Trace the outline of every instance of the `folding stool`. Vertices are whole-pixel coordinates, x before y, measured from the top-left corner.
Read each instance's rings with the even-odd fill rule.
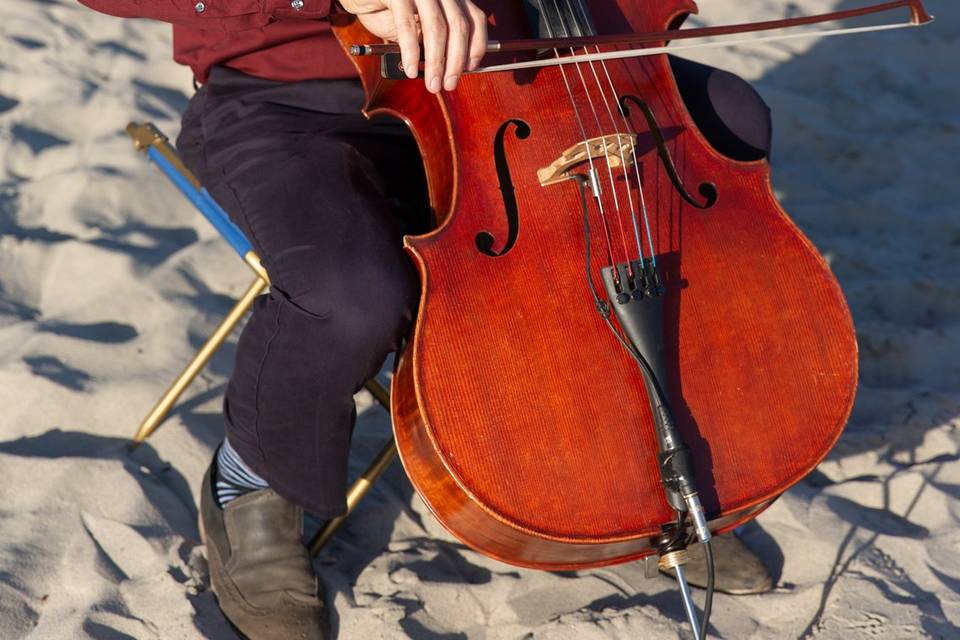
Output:
[[[209,221],[255,273],[255,279],[234,307],[141,423],[131,443],[132,448],[145,441],[160,425],[178,399],[203,368],[250,308],[257,297],[269,288],[269,278],[250,242],[184,164],[166,137],[151,123],[129,123],[126,130],[137,150],[145,152],[183,194]],[[356,480],[347,492],[347,513],[326,523],[310,542],[309,549],[314,556],[318,553],[396,456],[397,450],[392,436],[364,473]],[[365,382],[365,387],[386,410],[390,412],[390,393],[375,377]]]

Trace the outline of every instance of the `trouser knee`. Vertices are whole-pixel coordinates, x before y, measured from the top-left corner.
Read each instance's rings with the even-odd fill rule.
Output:
[[[400,250],[379,256],[367,256],[362,259],[324,255],[318,248],[304,247],[299,250],[286,252],[275,261],[283,264],[281,277],[275,286],[275,294],[301,317],[297,324],[311,327],[303,332],[305,350],[322,350],[328,359],[332,354],[344,362],[344,370],[352,369],[351,364],[375,371],[387,354],[398,349],[402,340],[409,330],[416,308],[418,287],[413,265]]]
[[[770,109],[755,89],[745,80],[734,74],[692,61],[670,56],[669,60],[682,98],[692,118],[709,143],[719,152],[734,159],[746,161],[769,157],[771,148],[772,126]]]

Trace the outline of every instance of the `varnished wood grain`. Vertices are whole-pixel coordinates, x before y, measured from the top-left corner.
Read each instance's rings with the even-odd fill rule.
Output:
[[[649,539],[673,518],[659,482],[653,426],[640,373],[595,313],[584,275],[584,242],[578,192],[572,183],[540,187],[535,173],[581,137],[557,67],[533,73],[464,76],[456,93],[431,97],[418,82],[382,83],[368,61],[361,68],[373,112],[384,109],[408,121],[424,153],[432,203],[443,225],[431,234],[406,241],[423,279],[421,306],[412,341],[395,380],[394,425],[403,464],[415,487],[440,521],[465,543],[505,562],[548,568],[605,565],[651,553]],[[817,251],[781,210],[770,189],[768,164],[734,162],[710,148],[682,106],[665,57],[607,63],[619,91],[643,98],[655,112],[682,177],[690,184],[713,181],[719,190],[718,204],[704,212],[684,203],[672,187],[639,116],[633,120],[655,247],[667,289],[664,320],[669,386],[678,425],[695,458],[697,482],[714,530],[726,529],[753,516],[814,467],[835,442],[851,409],[856,381],[856,346],[851,319],[838,285]],[[495,132],[506,119],[522,119],[532,130],[526,141],[507,136],[505,146],[519,208],[520,232],[514,249],[498,258],[477,251],[474,236],[486,229],[502,244],[508,233],[492,153]],[[648,3],[590,4],[601,33],[660,29],[695,7],[681,1],[643,15]],[[526,35],[513,8],[494,6],[497,39]],[[347,43],[372,41],[354,26],[339,34]],[[598,221],[593,215],[595,257],[604,253]],[[587,115],[591,107],[581,93],[576,104]]]

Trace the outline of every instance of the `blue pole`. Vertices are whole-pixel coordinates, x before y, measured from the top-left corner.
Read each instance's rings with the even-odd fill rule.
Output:
[[[253,248],[240,229],[231,221],[226,213],[215,201],[205,188],[198,189],[159,152],[155,147],[151,146],[147,151],[148,155],[183,194],[208,220],[243,259]]]

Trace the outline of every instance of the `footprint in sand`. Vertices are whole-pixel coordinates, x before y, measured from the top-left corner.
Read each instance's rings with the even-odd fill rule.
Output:
[[[13,98],[0,94],[0,114],[2,114],[13,109],[18,105],[19,105],[19,101]]]

